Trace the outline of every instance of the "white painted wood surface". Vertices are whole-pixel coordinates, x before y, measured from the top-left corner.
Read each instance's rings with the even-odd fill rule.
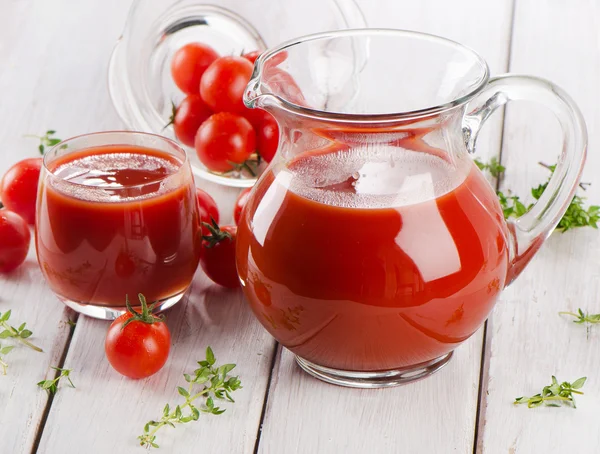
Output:
[[[600,240],[597,231],[583,230],[553,236],[520,279],[504,293],[488,327],[480,421],[476,421],[483,341],[481,330],[459,349],[447,367],[429,379],[408,386],[385,390],[350,390],[323,384],[299,371],[289,351],[278,351],[269,390],[268,385],[275,344],[251,315],[239,292],[220,290],[198,272],[188,298],[168,314],[173,336],[172,356],[163,370],[146,381],[131,381],[116,374],[104,359],[103,344],[107,323],[80,317],[71,342],[65,321],[70,315],[44,285],[32,251],[25,265],[12,275],[0,277],[0,313],[12,307],[14,321],[27,321],[43,354],[19,348],[8,354],[9,375],[0,377],[0,452],[8,454],[30,452],[51,453],[141,453],[136,441],[146,420],[157,416],[166,402],[178,402],[176,388],[210,343],[220,359],[237,363],[244,387],[226,413],[159,434],[160,452],[253,453],[256,447],[259,453],[519,453],[600,453],[600,361],[597,354],[600,330],[587,330],[557,315],[558,310],[582,308],[600,313]],[[0,137],[4,146],[0,159],[0,175],[16,160],[36,155],[36,143],[21,136],[56,128],[61,137],[122,127],[111,105],[106,85],[106,63],[115,40],[120,34],[131,1],[0,0],[0,17],[4,18],[0,34]],[[590,131],[590,154],[584,180],[595,182],[586,195],[600,203],[600,183],[597,176],[600,160],[594,152],[600,132],[600,5],[590,0],[517,2],[513,15],[513,1],[484,2],[469,0],[451,2],[425,1],[358,0],[370,25],[411,29],[443,35],[470,46],[485,57],[495,75],[510,70],[547,77],[565,88],[581,106]],[[508,168],[505,185],[521,195],[547,174],[534,163],[542,159],[551,163],[559,140],[548,115],[539,109],[516,105],[509,107],[503,143],[503,161]],[[553,373],[566,380],[590,376],[576,409],[530,409],[512,406],[514,396],[537,393]],[[35,386],[64,355],[77,389],[63,388],[48,406],[47,395]],[[478,155],[485,159],[498,154],[501,142],[501,114],[479,140]],[[237,191],[200,182],[216,198],[226,223]],[[268,392],[266,411],[260,432],[262,405]]]
[[[114,39],[120,33],[127,8],[126,2],[71,2],[67,0],[41,1],[0,1],[0,16],[3,20],[0,36],[0,140],[3,145],[0,157],[0,174],[4,173],[10,165],[23,158],[39,156],[35,139],[23,138],[23,134],[38,134],[51,128],[57,129],[65,137],[89,131],[107,129],[118,125],[107,93],[104,67]],[[39,270],[33,246],[25,264],[9,276],[0,276],[0,313],[12,308],[14,322],[26,321],[34,334],[31,340],[44,349],[44,354],[17,347],[5,358],[10,365],[9,374],[0,378],[0,452],[8,454],[29,453],[34,445],[48,399],[47,393],[36,386],[37,382],[53,374],[49,367],[58,364],[67,342],[69,327],[65,322],[71,314],[49,291]],[[108,17],[121,9],[112,22],[97,21],[101,11]]]
[[[513,286],[503,293],[490,323],[489,382],[483,399],[479,452],[487,454],[563,453],[592,454],[600,452],[600,330],[591,328],[587,337],[586,328],[558,315],[558,311],[582,309],[600,314],[600,235],[591,229],[580,229],[563,234],[555,233]],[[550,79],[569,93],[581,108],[587,123],[589,136],[589,153],[583,180],[593,183],[585,194],[591,203],[600,203],[600,156],[597,151],[600,144],[600,3],[592,1],[576,0],[571,2],[535,2],[517,1],[510,67],[511,72],[531,74]],[[524,104],[513,104],[507,109],[503,155],[508,174],[503,186],[525,196],[530,187],[545,180],[548,174],[536,162],[554,163],[560,149],[560,138],[556,122],[546,111]],[[589,376],[576,410],[568,408],[515,408],[512,403],[516,396],[537,394],[553,374],[560,380],[572,381],[582,376]]]

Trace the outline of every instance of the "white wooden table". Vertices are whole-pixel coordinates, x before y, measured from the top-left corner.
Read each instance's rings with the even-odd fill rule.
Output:
[[[105,323],[80,316],[72,336],[67,320],[75,317],[50,293],[38,269],[33,249],[26,263],[15,274],[0,277],[0,313],[12,308],[14,321],[28,321],[44,354],[18,348],[11,352],[9,375],[0,377],[0,453],[141,453],[136,439],[146,421],[157,416],[166,402],[178,402],[177,386],[210,344],[220,360],[237,363],[244,387],[237,395],[237,402],[219,417],[202,415],[200,422],[161,431],[158,452],[175,453],[491,453],[600,453],[600,326],[589,331],[556,315],[561,310],[581,308],[600,313],[600,233],[588,228],[565,233],[554,234],[520,278],[504,293],[487,325],[458,349],[450,365],[430,378],[407,386],[384,390],[351,390],[324,384],[299,371],[290,353],[281,349],[253,318],[239,291],[226,291],[211,284],[199,270],[187,299],[167,314],[173,335],[172,355],[163,370],[145,381],[131,381],[115,373],[104,358]],[[113,44],[121,32],[130,0],[0,0],[0,174],[19,159],[36,155],[36,143],[22,135],[56,129],[63,138],[82,133],[123,127],[110,102],[106,84],[106,67]],[[588,123],[590,152],[583,180],[594,182],[586,194],[591,202],[600,203],[600,107],[600,2],[593,0],[505,0],[501,1],[359,0],[370,25],[418,30],[443,35],[472,47],[487,59],[494,75],[505,72],[527,73],[551,79],[571,94],[581,108]],[[484,160],[498,155],[508,170],[502,185],[522,194],[547,176],[536,161],[553,162],[559,149],[555,122],[547,113],[530,105],[512,104],[480,141],[478,153]],[[577,409],[516,407],[511,403],[516,396],[537,393],[553,373],[564,381],[589,376]],[[76,389],[64,388],[52,399],[35,384],[53,373],[48,367],[59,364],[72,369]],[[225,221],[229,221],[236,190],[203,184],[217,199]]]

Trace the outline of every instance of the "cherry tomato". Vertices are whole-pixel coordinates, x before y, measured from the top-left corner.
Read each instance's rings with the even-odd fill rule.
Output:
[[[265,82],[270,88],[274,92],[288,101],[297,105],[307,107],[307,104],[301,89],[292,75],[286,71],[278,67],[266,67],[264,70],[264,78]]]
[[[200,94],[207,105],[216,112],[220,112],[224,111],[238,113],[244,113],[247,109],[243,103],[242,96],[251,77],[253,66],[248,60],[242,57],[231,57],[222,57],[214,61],[207,69],[201,78],[200,87]]]
[[[201,78],[205,71],[219,56],[217,52],[209,46],[201,43],[190,43],[176,51],[171,61],[171,75],[176,85],[186,94],[195,94],[199,93],[200,82]]]
[[[36,204],[38,184],[42,162],[42,158],[30,158],[18,162],[9,169],[0,181],[0,200],[7,209],[16,213],[25,219],[28,223],[33,225],[35,221]]]
[[[218,208],[216,203],[214,199],[205,191],[197,187],[197,197],[199,205],[199,216],[201,222],[211,223],[212,222],[211,218],[218,223],[220,218]]]
[[[278,148],[279,136],[279,130],[277,122],[271,114],[261,109],[250,109],[246,116],[254,128],[256,135],[256,139],[257,151],[264,160],[269,163],[273,158]]]
[[[256,149],[256,136],[251,124],[244,117],[226,112],[221,112],[213,115],[200,126],[195,139],[195,146],[197,154],[202,163],[210,170],[221,172],[232,170],[233,164],[243,164]]]
[[[0,210],[0,273],[6,273],[13,270],[23,263],[28,253],[31,235],[26,221],[17,214],[6,209]]]
[[[141,312],[137,312],[128,304],[128,312],[117,318],[110,326],[105,341],[105,351],[108,361],[115,370],[125,376],[135,379],[148,377],[159,371],[164,365],[169,355],[171,339],[170,333],[162,318],[154,316],[150,311],[144,297],[140,293]]]
[[[253,64],[255,63],[256,59],[260,56],[262,52],[260,51],[255,51],[242,55],[242,57],[246,59],[252,63]]]
[[[234,207],[233,215],[235,224],[239,225],[241,218],[243,209],[247,202],[249,197],[250,192],[252,188],[247,188],[240,192],[236,201]]]
[[[235,248],[237,228],[231,225],[220,227],[215,223],[210,226],[206,226],[210,231],[210,235],[204,237],[202,253],[200,259],[200,263],[202,268],[206,274],[211,280],[219,285],[230,288],[236,288],[240,286],[236,268],[235,253]]]
[[[186,97],[177,108],[173,107],[173,114],[171,119],[176,137],[184,144],[193,147],[197,131],[202,123],[214,113],[210,109],[204,102],[199,94],[194,94]]]

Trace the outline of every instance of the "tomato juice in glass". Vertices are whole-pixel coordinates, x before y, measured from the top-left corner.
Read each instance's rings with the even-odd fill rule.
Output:
[[[494,191],[469,158],[451,165],[441,155],[389,146],[336,150],[325,153],[301,153],[283,168],[262,177],[251,196],[238,231],[238,270],[252,309],[265,328],[302,361],[339,371],[368,372],[411,368],[444,357],[475,332],[491,311],[497,296],[505,284],[508,255],[504,219]]]
[[[113,318],[124,310],[126,294],[135,306],[138,293],[143,293],[149,302],[157,301],[157,308],[166,308],[176,303],[187,289],[196,270],[199,258],[199,222],[193,177],[184,151],[175,143],[159,136],[130,132],[95,133],[71,139],[54,148],[44,159],[44,170],[39,191],[36,224],[36,241],[38,260],[43,273],[51,288],[64,303],[78,311],[99,318]]]

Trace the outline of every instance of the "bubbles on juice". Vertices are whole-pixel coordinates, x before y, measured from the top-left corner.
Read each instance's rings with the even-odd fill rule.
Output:
[[[289,189],[299,195],[324,204],[352,208],[374,208],[397,207],[419,203],[439,197],[453,190],[464,181],[472,165],[469,159],[452,162],[447,159],[428,152],[413,151],[391,146],[367,146],[321,155],[313,155],[299,158],[284,171],[293,174]]]
[[[176,173],[181,165],[176,162],[159,156],[142,153],[129,153],[107,152],[86,154],[61,164],[54,169],[52,173],[58,178],[52,180],[52,186],[73,197],[88,201],[122,201],[143,198],[171,190],[163,182],[166,176]]]

